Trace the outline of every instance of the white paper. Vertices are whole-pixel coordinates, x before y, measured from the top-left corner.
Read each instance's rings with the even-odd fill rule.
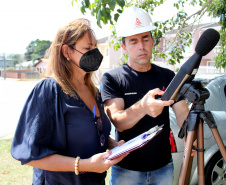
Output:
[[[116,147],[111,150],[112,153],[107,159],[111,160],[112,159],[116,158],[124,154],[124,153],[128,153],[139,148],[143,146],[148,142],[162,130],[163,125],[159,126],[156,126],[147,131],[132,139],[123,144],[124,145],[118,146]]]

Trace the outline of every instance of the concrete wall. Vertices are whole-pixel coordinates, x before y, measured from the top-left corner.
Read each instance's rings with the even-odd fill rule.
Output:
[[[6,73],[6,77],[3,70],[2,72],[1,70],[1,77],[12,78],[17,78],[21,79],[26,78],[41,78],[38,72],[34,71],[27,71],[16,70],[12,71],[7,71]]]

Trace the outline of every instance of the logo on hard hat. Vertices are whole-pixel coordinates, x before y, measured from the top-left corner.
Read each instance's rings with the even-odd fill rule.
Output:
[[[143,25],[142,24],[141,21],[137,18],[136,19],[135,25],[139,27]]]

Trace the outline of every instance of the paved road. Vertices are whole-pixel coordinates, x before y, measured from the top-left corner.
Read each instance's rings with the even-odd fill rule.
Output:
[[[14,133],[17,125],[17,123],[20,115],[25,102],[28,96],[32,90],[35,85],[39,82],[38,80],[28,81],[21,81],[14,79],[6,78],[6,80],[0,77],[0,138],[15,134]]]
[[[11,137],[13,133],[14,134],[21,112],[27,98],[35,85],[39,82],[38,80],[24,81],[20,81],[16,79],[5,78],[7,79],[5,80],[0,77],[0,138],[7,137]],[[111,134],[114,138],[115,135],[114,132],[114,128],[112,125],[112,129]]]

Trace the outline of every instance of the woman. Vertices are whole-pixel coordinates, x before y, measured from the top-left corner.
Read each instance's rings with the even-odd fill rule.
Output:
[[[110,161],[105,159],[110,155],[110,152],[105,152],[107,148],[111,149],[117,145],[118,143],[109,137],[110,131],[110,123],[104,112],[99,92],[91,80],[92,72],[98,69],[103,58],[96,46],[96,40],[90,27],[89,21],[85,19],[77,19],[59,30],[50,48],[50,53],[48,65],[45,75],[46,79],[37,84],[31,93],[26,102],[19,121],[11,149],[12,156],[23,164],[29,165],[34,167],[33,178],[33,184],[43,184],[54,185],[59,184],[72,185],[100,185],[105,184],[106,171],[109,167],[123,159],[126,155]]]

